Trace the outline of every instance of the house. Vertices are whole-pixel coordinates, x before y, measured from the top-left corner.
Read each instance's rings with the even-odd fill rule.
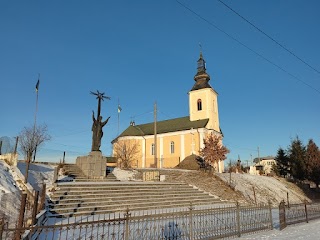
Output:
[[[200,149],[204,148],[203,139],[211,133],[219,135],[222,135],[219,122],[218,105],[218,94],[215,90],[209,83],[210,77],[206,71],[205,61],[201,52],[199,57],[196,75],[194,77],[195,82],[188,94],[189,98],[189,116],[161,121],[156,122],[156,128],[154,122],[136,125],[135,122],[131,122],[129,127],[122,132],[119,136],[112,141],[113,147],[113,156],[115,156],[120,146],[120,151],[124,153],[128,152],[130,148],[134,147],[138,150],[134,158],[130,163],[132,167],[143,168],[172,168],[176,166],[187,157],[194,154],[198,156]],[[217,172],[224,172],[224,164],[222,160],[214,166]]]
[[[251,166],[250,167],[249,173],[253,175],[259,175],[263,174],[267,175],[271,173],[272,172],[272,168],[276,163],[276,162],[273,156],[266,156],[268,157],[255,158],[254,161],[255,165]]]

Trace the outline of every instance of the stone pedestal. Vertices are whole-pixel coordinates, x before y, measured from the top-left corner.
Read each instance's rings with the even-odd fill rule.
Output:
[[[88,156],[81,156],[77,157],[76,161],[76,165],[80,168],[87,177],[90,178],[98,179],[105,178],[106,176],[107,158],[103,156],[101,152],[99,151],[92,151],[94,152],[90,152]]]

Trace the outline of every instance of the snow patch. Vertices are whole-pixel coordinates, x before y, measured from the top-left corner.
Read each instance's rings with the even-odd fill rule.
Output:
[[[135,170],[124,170],[119,168],[115,168],[112,172],[116,177],[118,180],[123,181],[131,181],[135,179],[135,175],[139,172]]]

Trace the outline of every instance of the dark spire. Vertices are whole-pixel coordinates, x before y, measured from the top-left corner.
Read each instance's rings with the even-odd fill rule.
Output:
[[[202,54],[202,49],[200,52],[200,56],[197,62],[197,72],[195,76],[194,75],[194,79],[196,82],[191,90],[196,90],[204,88],[211,88],[210,84],[208,83],[210,79],[210,77],[206,72],[206,66],[205,61]]]

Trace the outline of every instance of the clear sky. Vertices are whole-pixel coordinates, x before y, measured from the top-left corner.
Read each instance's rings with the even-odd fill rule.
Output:
[[[24,126],[32,126],[34,119],[36,98],[35,87],[40,72],[39,100],[37,122],[47,124],[52,138],[38,153],[39,160],[60,161],[65,150],[68,162],[74,161],[76,156],[89,154],[91,147],[91,114],[97,107],[97,100],[88,92],[99,90],[112,98],[103,102],[102,117],[112,116],[105,129],[101,149],[104,155],[111,155],[111,140],[118,135],[118,123],[117,106],[119,100],[122,110],[120,117],[120,132],[127,128],[132,119],[138,124],[153,122],[153,105],[156,100],[158,107],[158,120],[188,116],[188,91],[192,88],[201,44],[208,71],[211,77],[210,83],[219,94],[220,125],[225,137],[224,142],[231,151],[227,159],[236,160],[239,154],[242,160],[250,159],[250,154],[256,158],[258,145],[261,156],[274,155],[280,146],[286,148],[297,134],[305,144],[310,137],[320,146],[320,51],[319,16],[320,0],[272,0],[266,1],[244,0],[239,1],[223,0],[229,6],[309,64],[313,69],[300,61],[246,22],[217,0],[207,0],[193,1],[189,0],[137,1],[0,1],[0,63],[1,103],[0,136],[16,137]]]

